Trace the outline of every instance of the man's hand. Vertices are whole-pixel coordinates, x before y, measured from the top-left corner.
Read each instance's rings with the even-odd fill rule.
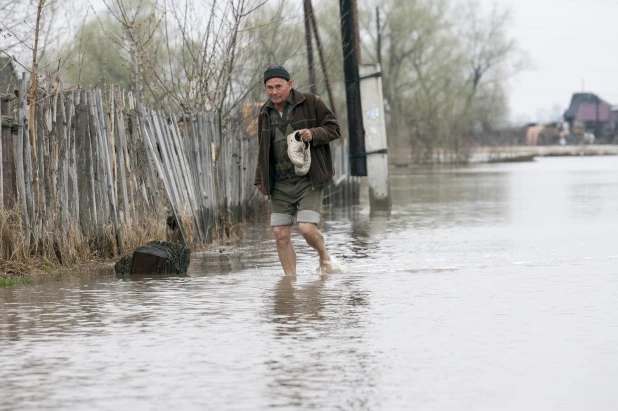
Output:
[[[300,135],[303,141],[308,142],[312,141],[312,135],[310,130],[308,129],[302,129],[297,131],[297,133],[300,134]]]
[[[260,193],[261,193],[266,196],[268,196],[268,194],[262,184],[257,184],[256,186]]]

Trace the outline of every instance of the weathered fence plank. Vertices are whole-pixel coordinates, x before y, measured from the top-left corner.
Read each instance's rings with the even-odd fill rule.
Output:
[[[116,134],[118,137],[115,147],[117,167],[119,172],[117,180],[121,187],[123,211],[121,220],[125,223],[131,221],[131,210],[129,206],[129,199],[127,185],[127,172],[125,169],[126,147],[126,142],[124,118],[123,114],[124,108],[120,90],[112,86],[109,91],[112,93],[110,112],[110,116],[113,120],[112,125],[113,130],[115,125]]]
[[[104,125],[100,137],[100,145],[102,153],[102,167],[104,171],[104,175],[106,188],[106,197],[109,204],[109,210],[114,228],[117,248],[122,255],[122,245],[119,218],[118,220],[117,206],[112,171],[112,158],[110,144],[110,128],[105,119],[102,104],[102,98],[101,91],[97,90],[95,97],[96,105],[96,110],[100,124]]]
[[[150,118],[155,138],[159,149],[161,153],[162,164],[164,168],[169,183],[175,196],[175,204],[177,207],[177,211],[185,211],[186,195],[179,181],[178,176],[179,174],[174,154],[174,149],[166,132],[167,132],[164,122],[159,114],[153,111],[149,110]]]
[[[22,152],[18,154],[23,158],[25,193],[25,198],[27,210],[29,228],[31,231],[31,238],[36,238],[37,228],[35,214],[33,187],[32,149],[30,145],[29,134],[27,105],[26,84],[25,78],[21,79],[19,98],[20,102],[19,117],[18,121],[23,125],[22,136]]]
[[[30,227],[30,215],[28,211],[28,197],[26,191],[25,171],[24,152],[24,143],[26,131],[25,132],[23,120],[25,115],[25,100],[21,97],[25,92],[25,87],[24,78],[18,80],[19,93],[18,98],[18,115],[17,119],[18,131],[14,154],[16,170],[16,183],[20,199],[20,206],[24,222],[23,226]]]
[[[68,206],[69,202],[68,185],[68,151],[67,120],[65,104],[65,98],[64,94],[60,94],[59,98],[56,101],[56,124],[58,125],[59,147],[59,159],[60,177],[58,185],[59,190],[60,208],[61,217],[58,229],[69,228],[69,211]]]
[[[207,238],[209,242],[213,241],[213,232],[215,228],[215,220],[216,198],[214,192],[214,179],[209,177],[214,175],[212,166],[211,141],[207,126],[208,121],[204,112],[197,115],[197,124],[195,143],[200,151],[201,167],[200,184],[202,188],[203,214],[203,223],[204,230],[208,233]]]
[[[96,205],[94,168],[93,163],[90,146],[91,142],[89,124],[89,111],[86,91],[82,90],[77,92],[75,110],[75,179],[77,183],[78,201],[79,224],[83,231],[87,235],[91,235],[93,230],[91,226],[96,225],[97,208]],[[77,170],[81,171],[77,175]]]
[[[159,186],[155,175],[154,166],[154,160],[144,136],[142,124],[145,120],[138,112],[137,102],[133,93],[129,92],[128,99],[130,109],[131,129],[131,135],[132,139],[131,148],[134,153],[136,172],[140,174],[141,192],[146,203],[151,205],[152,209],[157,210],[162,210],[162,201],[159,192]]]
[[[181,140],[175,115],[171,116],[169,124],[169,135],[176,152],[176,161],[180,180],[187,195],[187,200],[193,214],[196,207],[194,189],[191,175],[188,170],[187,157],[185,146]]]
[[[95,164],[95,181],[97,205],[100,210],[98,216],[101,216],[101,222],[97,224],[98,229],[102,228],[104,222],[110,221],[111,214],[110,211],[110,202],[107,198],[108,194],[105,187],[108,175],[108,171],[105,162],[105,146],[103,140],[104,129],[99,117],[98,108],[98,96],[95,90],[89,91],[88,104],[90,115],[90,127],[95,132],[91,134],[92,138],[92,154]]]
[[[170,116],[170,133],[173,143],[177,150],[177,160],[179,167],[180,178],[186,191],[189,209],[200,244],[204,241],[203,231],[199,222],[199,218],[197,213],[198,207],[195,194],[196,187],[194,181],[194,177],[189,168],[189,164],[186,147],[181,138],[177,120],[175,116]]]
[[[5,126],[4,122],[3,111],[4,101],[0,101],[0,208],[4,208],[4,174],[5,162],[7,162],[3,154],[5,150],[4,151],[4,146],[9,139],[5,136]],[[10,128],[8,131],[10,132]]]
[[[0,101],[0,190],[0,209],[5,207],[9,208],[12,207],[11,200],[15,195],[15,189],[13,171],[15,167],[14,163],[13,148],[13,136],[11,131],[11,127],[13,120],[11,110],[13,99],[4,95]],[[5,190],[6,192],[6,201],[5,198]]]
[[[170,208],[178,225],[184,245],[188,245],[187,237],[181,219],[180,219],[176,209],[176,204],[173,199],[167,178],[165,178],[165,172],[160,161],[153,142],[154,137],[151,138],[149,128],[142,122],[140,122],[141,129],[146,143],[151,153],[157,170],[162,179],[165,190],[170,204]],[[139,107],[138,112],[143,120],[146,116],[145,110],[143,107]]]
[[[46,89],[45,94],[35,93],[36,98],[41,106],[41,109],[35,111],[34,122],[35,133],[38,137],[35,139],[36,153],[36,161],[33,168],[34,180],[38,184],[38,188],[35,194],[35,211],[37,215],[37,223],[38,225],[42,215],[46,215],[46,206],[52,201],[48,196],[49,192],[46,188],[48,181],[50,169],[49,162],[49,153],[47,147],[48,141],[48,137],[46,113],[49,109],[48,104],[48,98],[44,97],[47,93]],[[34,104],[31,100],[30,105]]]
[[[204,210],[205,206],[201,181],[202,166],[201,161],[201,154],[198,149],[195,122],[191,116],[184,114],[182,118],[183,132],[183,137],[186,147],[185,152],[188,156],[187,163],[187,167],[191,176],[192,188],[195,207],[194,212],[195,212],[194,219],[197,227],[197,231],[202,242],[209,242],[207,231],[204,226],[205,215]]]
[[[79,197],[78,180],[77,176],[76,159],[76,106],[79,102],[79,92],[72,92],[69,99],[66,102],[68,139],[67,143],[69,148],[67,153],[69,158],[68,164],[69,170],[69,185],[70,213],[73,223],[78,230],[80,226]]]

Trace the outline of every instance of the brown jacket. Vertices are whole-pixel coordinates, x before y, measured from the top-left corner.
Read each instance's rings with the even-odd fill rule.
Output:
[[[310,176],[313,188],[317,189],[328,185],[334,177],[334,170],[329,142],[340,138],[340,128],[336,118],[320,97],[309,93],[302,93],[292,89],[294,105],[291,116],[292,125],[295,130],[307,128],[312,132],[311,151],[311,164],[308,175]],[[270,195],[274,185],[273,161],[271,161],[271,143],[270,120],[268,108],[273,106],[270,100],[261,108],[258,120],[258,141],[259,147],[258,162],[255,175],[254,185],[261,184]]]

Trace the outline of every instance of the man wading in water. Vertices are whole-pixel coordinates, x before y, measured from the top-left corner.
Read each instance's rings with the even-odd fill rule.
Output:
[[[329,143],[334,140],[340,138],[340,129],[336,118],[332,112],[319,97],[310,93],[302,93],[292,88],[289,72],[281,66],[275,65],[267,68],[264,74],[264,82],[269,101],[261,107],[258,122],[258,132],[259,152],[254,184],[261,193],[271,198],[271,223],[281,264],[286,276],[296,276],[296,255],[291,239],[291,229],[295,218],[300,233],[311,247],[317,251],[321,271],[327,273],[337,270],[326,250],[324,238],[317,227],[320,217],[324,187],[330,183],[334,175],[334,171]],[[288,145],[286,137],[294,133],[307,143],[311,160],[308,173],[304,175],[297,175],[294,165],[288,155]]]

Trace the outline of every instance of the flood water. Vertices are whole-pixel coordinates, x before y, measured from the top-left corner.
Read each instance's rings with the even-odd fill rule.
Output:
[[[90,272],[43,284],[0,290],[0,410],[249,410],[254,409],[437,410],[618,410],[618,189],[618,157],[611,157],[541,158],[529,163],[392,170],[392,213],[372,215],[365,197],[358,208],[331,210],[322,226],[329,250],[346,267],[346,273],[319,277],[316,256],[295,233],[300,273],[295,282],[286,281],[281,274],[270,229],[265,223],[246,229],[242,246],[193,255],[189,278],[116,280],[112,271]]]

